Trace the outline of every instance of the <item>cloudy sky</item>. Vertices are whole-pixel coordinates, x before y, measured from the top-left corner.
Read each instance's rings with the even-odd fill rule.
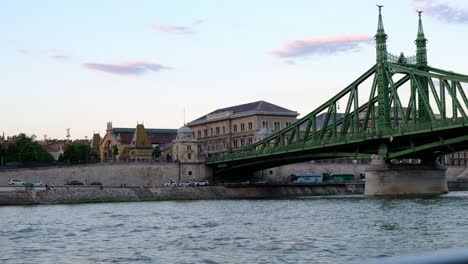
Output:
[[[54,0],[3,1],[0,11],[0,25],[2,36],[0,43],[1,70],[0,119],[0,131],[10,136],[22,132],[43,137],[64,138],[67,128],[71,129],[72,138],[90,137],[94,131],[104,133],[107,121],[112,121],[115,127],[134,127],[139,121],[152,128],[178,128],[184,123],[184,108],[187,122],[218,108],[260,100],[264,100],[306,114],[338,92],[375,63],[374,35],[377,27],[377,3],[383,4],[385,30],[389,36],[387,49],[394,53],[414,54],[414,41],[417,31],[417,9],[423,10],[424,29],[428,39],[429,65],[468,74],[468,62],[465,55],[468,42],[468,1],[433,0],[325,1],[296,0],[292,1],[275,1],[269,0],[247,1],[202,0],[192,1],[129,1],[107,0],[55,1]]]

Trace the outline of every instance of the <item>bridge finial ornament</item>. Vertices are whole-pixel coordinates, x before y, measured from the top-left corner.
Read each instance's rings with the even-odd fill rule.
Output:
[[[380,64],[387,61],[387,57],[386,42],[388,36],[385,32],[383,22],[381,8],[382,10],[383,5],[377,5],[377,6],[379,10],[378,21],[378,25],[377,32],[375,36],[377,51],[377,60]]]
[[[427,65],[427,50],[426,45],[428,41],[425,36],[424,33],[421,14],[422,15],[423,11],[417,10],[416,10],[418,14],[418,28],[417,39],[415,40],[416,48],[417,65]]]

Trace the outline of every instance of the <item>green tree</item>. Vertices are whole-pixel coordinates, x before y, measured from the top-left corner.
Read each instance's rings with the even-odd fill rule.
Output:
[[[159,159],[161,154],[161,151],[159,146],[155,146],[153,149],[152,155],[154,159]]]
[[[91,148],[89,145],[84,144],[79,141],[75,141],[68,145],[67,149],[65,151],[63,156],[63,160],[73,163],[85,163],[93,161],[97,161],[96,156],[92,153]]]
[[[41,147],[33,138],[34,137],[29,137],[24,134],[19,134],[16,138],[16,143],[9,145],[5,155],[6,162],[32,163],[37,162],[50,162],[54,161],[53,156]]]
[[[119,150],[117,146],[115,144],[113,147],[113,158],[115,161],[118,154],[119,154]]]

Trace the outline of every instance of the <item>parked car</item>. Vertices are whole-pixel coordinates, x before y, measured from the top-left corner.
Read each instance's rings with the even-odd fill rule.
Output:
[[[187,187],[194,186],[192,182],[188,181],[189,182],[183,182],[179,183],[179,186],[182,187]]]
[[[163,186],[168,187],[177,187],[177,183],[172,181],[169,182],[165,183],[164,182]]]
[[[12,179],[11,178],[8,182],[8,185],[22,186],[26,186],[26,182],[22,180]]]
[[[69,182],[68,185],[85,185],[83,183],[77,180],[73,180]]]
[[[102,185],[102,183],[98,181],[93,181],[95,182],[91,182],[90,185]]]
[[[32,185],[36,187],[39,186],[43,186],[43,182],[39,180],[32,182]]]
[[[209,182],[205,180],[201,180],[203,181],[198,181],[194,183],[194,186],[208,186],[209,184]]]

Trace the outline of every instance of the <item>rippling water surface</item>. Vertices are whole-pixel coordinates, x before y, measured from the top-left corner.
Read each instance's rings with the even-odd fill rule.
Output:
[[[436,198],[388,199],[371,199],[358,196],[334,197],[322,197],[276,200],[230,200],[208,201],[120,203],[70,205],[0,207],[0,263],[308,263],[342,263],[386,256],[393,256],[432,250],[468,246],[468,192],[459,192]]]

